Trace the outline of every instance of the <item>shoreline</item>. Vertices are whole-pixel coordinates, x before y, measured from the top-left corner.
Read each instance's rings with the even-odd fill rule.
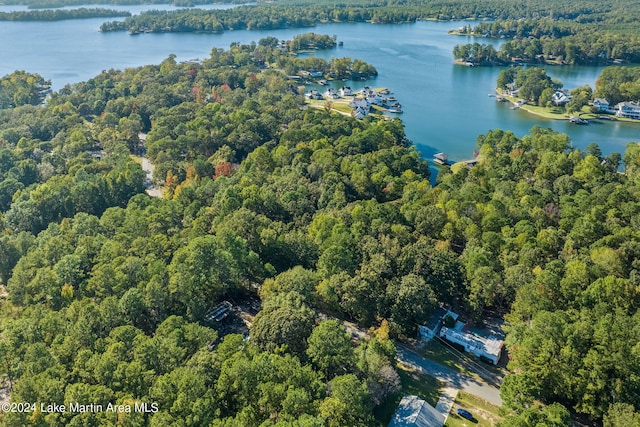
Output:
[[[356,99],[359,99],[359,95],[355,94],[349,95],[345,95],[337,98],[325,99],[310,99],[305,97],[305,105],[312,108],[319,109],[324,109],[330,112],[334,112],[349,117],[355,117],[355,108],[350,106],[349,104]],[[370,111],[365,115],[382,119],[386,117],[394,117],[392,116],[387,116],[383,113],[401,114],[402,110],[398,107],[398,111],[391,110],[390,107],[372,104],[370,106]],[[377,87],[372,89],[378,93],[385,91],[390,93],[387,87]],[[301,88],[306,88],[306,86],[301,86]]]
[[[536,116],[551,120],[568,121],[571,115],[565,112],[556,113],[545,111],[537,111],[537,109],[547,109],[547,107],[540,107],[527,104],[519,104],[516,97],[502,94],[496,90],[496,94],[500,95],[505,99],[513,106],[518,106],[514,109],[520,109]],[[606,115],[601,113],[594,113],[588,110],[586,112],[584,109],[574,114],[578,117],[585,118],[591,120],[600,120],[610,122],[620,122],[636,124],[640,124],[640,120],[630,119],[609,114],[607,119],[600,119],[599,116]],[[581,117],[584,115],[588,117]]]
[[[536,111],[532,108],[533,106],[526,104],[528,103],[521,104],[517,102],[517,98],[512,96],[503,94],[496,89],[496,94],[504,98],[510,103],[512,107],[517,107],[514,109],[522,109],[528,113],[536,115],[536,116],[552,120],[568,120],[569,116],[564,113],[554,113],[550,112],[546,113],[541,111]],[[536,107],[539,108],[545,108],[543,107]]]

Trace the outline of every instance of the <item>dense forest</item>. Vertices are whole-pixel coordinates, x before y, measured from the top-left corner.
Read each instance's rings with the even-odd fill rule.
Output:
[[[619,102],[630,101],[640,101],[640,67],[605,67],[596,82],[595,96],[607,99],[613,105]]]
[[[497,88],[504,91],[516,87],[518,92],[518,97],[542,106],[547,106],[551,101],[551,95],[562,87],[562,82],[552,79],[546,72],[546,70],[536,67],[523,68],[518,67],[507,68],[501,71],[497,79]]]
[[[33,105],[39,105],[44,101],[45,97],[50,90],[50,81],[46,80],[38,74],[31,74],[24,71],[15,71],[12,74],[0,77],[0,110],[28,104]]]
[[[315,287],[336,273],[353,272],[362,255],[356,254],[357,242],[335,214],[351,212],[359,204],[384,204],[399,197],[405,184],[428,177],[426,165],[403,137],[401,122],[368,123],[303,109],[304,101],[278,71],[263,71],[253,64],[236,65],[248,50],[257,56],[266,43],[214,52],[204,64],[177,64],[171,57],[158,66],[106,72],[89,81],[54,93],[43,107],[28,105],[0,111],[3,201],[1,280],[10,295],[2,304],[2,368],[12,389],[11,401],[119,403],[157,402],[157,413],[6,413],[0,420],[1,425],[169,425],[372,425],[371,409],[398,388],[399,379],[393,368],[394,348],[383,328],[378,338],[354,346],[340,322],[316,320],[321,301]],[[262,310],[255,318],[248,343],[239,335],[222,335],[205,323],[204,314],[224,298],[242,300],[255,293],[254,286],[261,283]],[[138,146],[138,132],[149,131],[149,156],[174,168],[166,173],[168,198],[154,200],[143,193],[144,173],[128,154]],[[407,272],[395,286],[427,292],[424,279]],[[330,164],[333,156],[343,160],[352,178]],[[376,258],[377,232],[371,234],[370,255]],[[396,308],[398,325],[405,322],[403,307]],[[365,233],[372,212],[361,213]],[[351,251],[345,265],[333,262]],[[230,163],[242,162],[234,175]]]
[[[3,5],[24,5],[31,9],[47,9],[88,5],[92,4],[101,5],[109,5],[113,6],[117,5],[124,6],[146,4],[170,4],[179,7],[191,7],[208,4],[245,4],[252,3],[252,0],[226,0],[222,1],[218,0],[4,0]]]
[[[131,12],[99,8],[87,9],[89,8],[78,8],[80,9],[60,10],[19,11],[11,12],[0,12],[0,21],[52,21],[72,19],[105,18],[108,17],[126,17],[131,16]]]
[[[491,52],[491,61],[476,62],[481,65],[498,62],[504,64],[512,62],[513,58],[530,63],[553,63],[579,65],[609,63],[616,61],[640,63],[640,36],[634,23],[639,17],[638,5],[629,4],[627,9],[612,9],[608,6],[593,9],[589,8],[587,12],[572,17],[560,16],[554,13],[533,19],[511,19],[480,23],[474,26],[466,25],[452,32],[459,34],[479,37],[507,39],[497,52]],[[465,56],[464,52],[459,49],[453,53],[455,58],[473,61]]]
[[[578,3],[565,1],[552,3],[536,0],[519,3],[504,1],[459,0],[454,2],[444,1],[426,2],[418,0],[401,1],[395,0],[353,0],[342,2],[298,0],[281,0],[276,2],[245,7],[241,6],[228,10],[183,10],[168,12],[146,12],[126,20],[106,23],[102,26],[103,31],[137,30],[145,28],[155,31],[203,31],[216,32],[234,29],[269,29],[311,26],[326,22],[353,22],[398,23],[413,22],[420,19],[452,20],[457,19],[485,19],[502,21],[527,19],[545,21],[569,21],[582,22],[600,30],[614,29],[627,37],[632,34],[637,36],[637,29],[634,24],[640,17],[640,3],[636,0],[622,0],[615,3],[588,1]],[[636,41],[623,38],[618,43],[632,46],[637,45]]]
[[[442,2],[353,1],[338,5],[331,2],[310,2],[302,0],[290,0],[267,4],[241,6],[227,10],[206,10],[148,11],[121,21],[104,22],[101,31],[201,32],[219,33],[224,31],[241,29],[258,30],[298,27],[308,27],[328,22],[406,23],[422,19],[450,20],[455,19],[490,19],[492,23],[481,23],[473,27],[468,25],[455,31],[460,34],[508,39],[496,52],[490,45],[479,55],[471,55],[467,47],[454,50],[454,58],[482,65],[511,63],[513,58],[530,63],[553,63],[577,65],[621,62],[640,63],[640,40],[635,23],[640,17],[640,4],[634,0],[612,3],[582,2],[578,5],[568,2],[555,2],[551,5],[536,1],[515,5],[511,3],[466,1]]]
[[[479,164],[455,173],[444,169],[435,187],[430,186],[428,165],[406,138],[400,120],[359,120],[305,107],[304,98],[280,69],[310,66],[284,54],[274,37],[256,43],[213,50],[205,61],[178,63],[172,55],[160,64],[120,71],[110,70],[51,94],[44,105],[26,100],[0,110],[0,281],[7,293],[0,304],[0,370],[5,374],[13,402],[152,403],[158,406],[149,412],[7,413],[0,416],[0,425],[100,426],[364,426],[380,424],[370,413],[399,389],[393,338],[411,337],[439,303],[451,304],[470,321],[481,321],[488,311],[506,313],[511,372],[501,390],[507,413],[503,426],[535,426],[544,420],[565,419],[568,410],[593,423],[621,427],[637,420],[640,403],[639,365],[640,145],[631,142],[624,153],[604,156],[595,143],[583,151],[573,148],[568,136],[537,127],[520,139],[509,131],[494,130],[478,137]],[[260,308],[246,337],[207,321],[207,312],[224,300],[239,302],[260,298]],[[155,179],[166,188],[163,199],[144,195],[144,172],[131,154],[145,152],[156,166]],[[372,328],[372,338],[354,343],[339,320],[322,320],[321,314]],[[35,76],[18,72],[6,96],[11,96]]]
[[[475,28],[463,27],[460,33],[484,37],[497,37],[510,39],[497,50],[490,45],[481,45],[482,49],[478,50],[477,43],[456,46],[453,52],[454,58],[472,62],[477,65],[503,65],[515,62],[564,64],[575,65],[610,64],[614,62],[640,63],[640,37],[634,34],[619,35],[611,32],[574,28],[567,34],[553,25],[547,28],[544,21],[537,21],[528,29],[523,22],[514,23],[501,21],[501,25],[480,24]],[[498,29],[495,33],[495,27],[500,28],[505,25],[509,30]]]
[[[578,3],[566,0],[556,1],[552,3],[544,0],[528,0],[518,3],[508,0],[495,0],[489,3],[481,0],[458,0],[454,1],[440,0],[426,2],[422,0],[344,0],[338,3],[328,0],[277,0],[274,5],[301,7],[307,8],[313,6],[337,13],[342,9],[351,14],[351,9],[358,9],[362,8],[373,9],[385,20],[404,19],[409,16],[416,16],[422,18],[433,18],[442,20],[463,19],[476,19],[509,20],[551,18],[557,20],[585,22],[600,22],[605,20],[612,25],[632,29],[638,17],[640,3],[636,0],[619,0],[611,2],[602,2],[595,0],[584,0]],[[250,1],[241,0],[219,1],[197,0],[107,0],[6,0],[2,3],[9,5],[26,5],[30,7],[57,7],[86,4],[128,5],[135,4],[173,4],[180,6],[217,3],[238,4],[254,3]]]

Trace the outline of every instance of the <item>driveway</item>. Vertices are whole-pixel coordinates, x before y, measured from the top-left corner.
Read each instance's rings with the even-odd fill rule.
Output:
[[[145,157],[141,157],[141,166],[146,175],[145,182],[146,191],[149,196],[161,198],[163,197],[162,190],[158,187],[154,186],[152,182],[153,173],[155,168],[151,161]]]
[[[479,397],[495,405],[501,406],[502,402],[498,388],[427,359],[407,348],[403,346],[397,345],[397,358],[404,363],[419,369],[426,374],[436,378],[446,383],[447,387],[452,387],[466,392]]]

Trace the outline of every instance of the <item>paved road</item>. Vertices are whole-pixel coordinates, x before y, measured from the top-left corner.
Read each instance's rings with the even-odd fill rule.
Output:
[[[155,168],[151,161],[145,157],[141,157],[141,165],[146,175],[145,181],[146,193],[153,197],[157,197],[162,198],[162,190],[158,187],[154,186],[152,182],[153,172]]]
[[[418,354],[403,346],[397,346],[399,360],[405,363],[420,369],[426,374],[434,377],[446,383],[450,386],[474,395],[486,400],[496,405],[501,406],[502,402],[499,391],[497,388],[432,361],[424,358]]]
[[[502,406],[502,401],[500,395],[499,389],[483,381],[481,381],[425,358],[399,343],[396,342],[397,352],[398,359],[407,364],[415,367],[421,370],[426,374],[436,378],[446,383],[446,387],[439,403],[443,414],[446,419],[458,389],[479,397],[498,406]],[[352,323],[345,321],[343,323],[353,338],[359,339],[363,339],[367,336],[367,332]],[[501,381],[500,377],[497,381]]]

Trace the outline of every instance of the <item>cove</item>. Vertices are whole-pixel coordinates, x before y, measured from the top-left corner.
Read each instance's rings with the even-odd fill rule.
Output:
[[[376,79],[365,82],[332,82],[335,87],[347,84],[356,89],[365,85],[390,88],[402,106],[406,133],[426,159],[430,159],[435,152],[444,151],[455,161],[472,158],[477,136],[493,129],[510,130],[522,137],[535,125],[569,134],[575,147],[582,148],[595,141],[605,154],[624,151],[627,143],[640,141],[640,124],[592,121],[588,126],[573,125],[565,121],[553,121],[515,110],[487,95],[493,93],[497,76],[502,68],[470,68],[453,64],[452,51],[454,45],[474,41],[499,45],[500,41],[447,35],[449,29],[461,26],[463,22],[440,22],[426,21],[397,25],[366,24],[329,24],[306,28],[265,31],[228,31],[221,34],[172,33],[131,36],[127,32],[107,33],[97,32],[103,19],[89,19],[52,22],[0,22],[0,76],[18,69],[38,73],[51,80],[56,90],[68,84],[89,79],[105,69],[133,67],[160,62],[173,52],[179,61],[207,57],[213,47],[227,49],[232,42],[249,43],[270,35],[284,40],[309,31],[337,36],[345,45],[332,50],[315,52],[319,56],[360,58],[374,65],[380,74]],[[547,67],[548,74],[561,80],[567,89],[587,84],[593,87],[602,67],[568,67]],[[139,13],[144,7],[117,6],[113,8]],[[156,5],[145,8],[160,8]]]

